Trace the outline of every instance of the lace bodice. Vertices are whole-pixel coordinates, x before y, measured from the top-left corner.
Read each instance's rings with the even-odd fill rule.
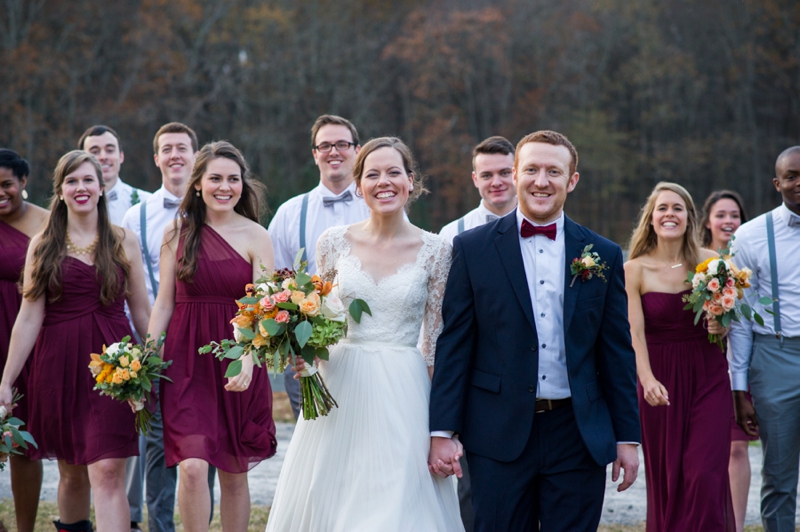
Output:
[[[441,309],[445,286],[451,263],[451,246],[439,236],[426,232],[422,233],[423,244],[415,261],[404,265],[395,273],[376,282],[370,274],[362,269],[360,259],[352,253],[346,226],[332,227],[324,232],[318,240],[316,257],[319,274],[335,269],[337,273],[336,281],[341,299],[347,308],[353,299],[360,298],[367,302],[372,312],[372,316],[364,314],[359,325],[348,315],[348,339],[352,341],[390,343],[415,346],[420,336],[420,326],[422,330],[421,351],[428,367],[433,365],[436,341],[442,329]]]

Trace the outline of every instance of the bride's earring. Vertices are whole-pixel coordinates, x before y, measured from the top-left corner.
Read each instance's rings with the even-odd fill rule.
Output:
[[[196,197],[200,197],[201,193],[200,195],[200,191],[196,191]]]
[[[28,198],[28,194],[26,190],[24,188],[21,193],[23,200],[27,200]]]

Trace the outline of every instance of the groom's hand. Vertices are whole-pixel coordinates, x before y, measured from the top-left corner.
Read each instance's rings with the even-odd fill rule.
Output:
[[[620,469],[624,470],[623,482],[617,487],[617,492],[622,492],[631,486],[635,481],[637,477],[639,465],[639,459],[637,445],[631,444],[617,444],[617,459],[613,462],[612,475],[612,481],[615,482],[619,479],[620,473]]]
[[[454,474],[460,479],[463,474],[459,461],[463,453],[463,448],[456,437],[448,438],[433,436],[431,440],[430,450],[428,464],[430,472],[444,478]]]

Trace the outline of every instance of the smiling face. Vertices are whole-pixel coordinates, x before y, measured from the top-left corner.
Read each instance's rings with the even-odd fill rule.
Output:
[[[89,162],[85,162],[76,169],[65,176],[59,193],[63,198],[64,202],[71,213],[82,214],[88,213],[96,210],[99,199],[102,194],[102,185],[97,175],[95,166]]]
[[[656,199],[651,221],[654,231],[659,238],[667,240],[682,239],[686,231],[688,214],[685,202],[677,193],[667,190],[663,190],[658,195]]]
[[[790,211],[800,215],[800,152],[793,151],[781,158],[776,166],[776,177],[773,181],[777,191],[780,192],[784,203]]]
[[[101,166],[105,183],[109,190],[116,184],[120,171],[121,165],[124,161],[124,154],[119,148],[119,140],[110,132],[107,131],[101,135],[85,137],[83,145],[83,149],[95,156]]]
[[[21,193],[26,183],[26,178],[19,179],[10,168],[0,167],[0,217],[7,217],[17,212],[23,206],[23,199]]]
[[[200,191],[207,210],[219,212],[232,211],[241,197],[243,188],[242,170],[238,163],[225,157],[219,157],[209,161],[201,179],[199,183],[195,185],[195,190]]]
[[[711,249],[715,250],[719,248],[724,248],[730,240],[732,235],[741,224],[741,213],[737,202],[729,198],[722,198],[713,204],[710,209],[709,216],[709,220],[706,224],[706,228],[710,230],[712,240],[711,245]]]
[[[516,202],[516,192],[513,175],[514,158],[513,154],[491,153],[479,153],[475,158],[475,169],[472,174],[473,182],[486,206],[497,214],[504,214],[510,210]]]
[[[359,146],[350,146],[346,149],[340,151],[334,146],[326,153],[316,149],[311,150],[315,163],[319,167],[321,180],[326,187],[333,191],[342,190],[351,184],[353,179],[352,172],[355,158],[360,148]],[[347,126],[336,124],[328,124],[321,127],[317,133],[314,143],[315,146],[326,144],[332,145],[341,141],[353,143],[353,135]]]
[[[548,144],[541,142],[529,142],[520,147],[517,154],[517,165],[514,171],[514,182],[521,212],[528,219],[538,224],[546,224],[555,220],[561,215],[567,194],[574,190],[580,175],[576,172],[570,175],[569,171],[571,160],[570,152],[565,146]]]
[[[396,149],[389,147],[381,147],[370,153],[364,160],[363,171],[360,179],[359,190],[371,211],[383,214],[389,214],[403,210],[413,186],[413,178],[406,171],[401,154]]]
[[[196,154],[193,150],[191,137],[186,133],[164,133],[158,137],[158,151],[154,156],[155,164],[161,170],[163,184],[168,191],[179,198],[183,197],[195,162]]]

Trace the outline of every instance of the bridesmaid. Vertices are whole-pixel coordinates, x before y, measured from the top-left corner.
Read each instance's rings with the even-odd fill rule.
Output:
[[[31,239],[25,263],[22,304],[12,332],[8,359],[0,386],[0,404],[10,406],[12,385],[22,370],[30,352],[34,350],[29,385],[29,428],[39,447],[30,454],[33,459],[58,458],[59,475],[58,502],[60,520],[55,522],[57,530],[90,532],[90,488],[93,496],[98,530],[113,532],[128,532],[130,522],[129,509],[125,491],[125,466],[127,457],[137,455],[138,449],[133,414],[129,406],[93,391],[94,380],[88,369],[89,354],[132,333],[123,309],[126,298],[137,330],[144,334],[149,314],[141,257],[136,238],[128,231],[112,225],[109,221],[101,167],[90,153],[75,150],[60,158],[54,173],[54,196],[45,230]]]
[[[30,238],[41,230],[46,222],[49,211],[26,201],[28,195],[25,189],[29,172],[28,162],[11,149],[0,149],[0,373],[5,367],[12,327],[22,301],[19,286],[27,249]],[[42,481],[42,464],[40,460],[32,460],[26,455],[11,455],[10,460],[10,477],[15,509],[17,530],[21,532],[33,532]],[[27,382],[31,359],[23,368],[14,386],[23,397],[14,410],[15,417],[28,421],[28,399]]]
[[[207,481],[208,463],[218,468],[221,488],[221,522],[224,531],[247,531],[250,505],[247,471],[263,460],[274,455],[276,449],[275,428],[271,413],[272,393],[266,371],[253,372],[253,362],[250,356],[243,358],[243,371],[235,378],[223,378],[229,361],[220,362],[210,354],[198,355],[198,348],[212,341],[220,341],[233,336],[230,322],[237,310],[236,300],[244,296],[245,286],[261,276],[261,266],[272,270],[274,263],[270,234],[258,222],[263,185],[253,178],[241,153],[228,142],[221,141],[205,145],[199,152],[175,225],[166,229],[161,255],[160,288],[149,326],[151,336],[158,337],[166,330],[165,359],[174,361],[167,374],[173,382],[161,382],[166,465],[180,467],[178,501],[184,528],[190,532],[208,530],[211,499]]]
[[[738,193],[726,190],[712,192],[704,203],[703,216],[700,223],[700,238],[702,246],[715,251],[726,248],[732,236],[739,226],[747,221],[742,198]],[[751,470],[748,451],[749,441],[758,441],[758,436],[748,436],[739,426],[733,417],[731,427],[731,450],[729,464],[729,473],[734,512],[736,520],[736,532],[743,532],[751,475]],[[753,402],[748,391],[746,395],[748,401]]]
[[[683,308],[682,296],[688,293],[686,277],[700,262],[717,254],[700,247],[697,241],[697,215],[691,196],[681,185],[663,182],[657,185],[647,200],[631,240],[629,261],[625,265],[626,285],[629,301],[629,317],[639,380],[639,400],[648,502],[646,528],[647,532],[698,531],[734,531],[734,520],[727,467],[730,450],[731,391],[725,354],[707,339],[707,333],[722,334],[728,332],[714,320],[703,321],[694,326],[694,313]]]

